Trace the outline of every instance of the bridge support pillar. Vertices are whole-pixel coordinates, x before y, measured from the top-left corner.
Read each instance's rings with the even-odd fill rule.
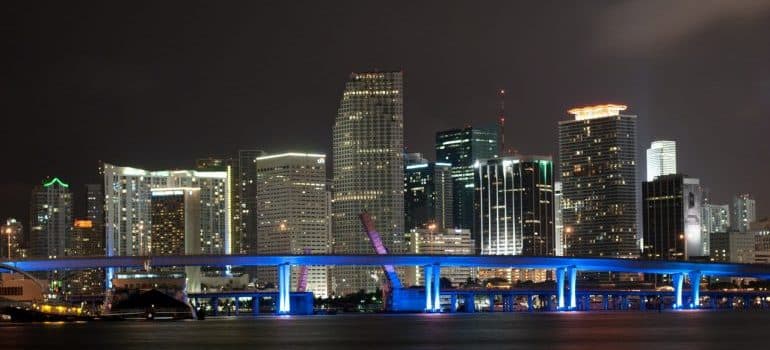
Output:
[[[566,268],[558,268],[555,270],[555,274],[557,285],[557,310],[564,310],[566,305],[564,295],[565,297],[565,282]]]
[[[277,312],[280,314],[286,314],[290,313],[290,277],[291,273],[290,264],[285,263],[278,266],[278,289],[279,287],[278,299],[277,306],[278,304]]]
[[[234,311],[235,316],[239,316],[240,306],[240,301],[238,296],[237,295],[234,299],[234,303],[235,313]]]
[[[567,274],[569,278],[569,289],[570,287],[569,296],[569,310],[575,310],[577,305],[576,288],[577,270],[576,266],[571,266],[567,268]]]
[[[440,295],[441,266],[437,264],[434,264],[433,269],[433,281],[432,285],[433,285],[432,293],[433,303],[432,301],[433,308],[433,312],[441,312]]]
[[[257,315],[259,314],[260,302],[260,298],[258,295],[254,295],[252,298],[252,314],[256,316]]]
[[[691,288],[691,295],[692,301],[689,308],[696,309],[700,308],[700,282],[702,275],[700,271],[693,271],[689,273],[689,277]]]
[[[457,311],[457,295],[458,294],[454,293],[452,294],[451,295],[450,308],[450,312],[452,313],[456,313]]]
[[[434,279],[433,272],[433,265],[425,265],[423,268],[424,283],[425,297],[425,305],[424,312],[433,312],[433,295],[432,291],[433,287],[432,284]]]
[[[218,316],[219,310],[219,298],[213,297],[210,302],[212,309],[213,316]]]
[[[675,293],[674,308],[679,309],[683,307],[683,283],[684,277],[683,273],[673,273],[672,276],[672,280]]]
[[[528,306],[528,311],[530,312],[534,311],[534,300],[535,296],[531,294],[529,294],[528,296],[527,294]]]
[[[474,313],[475,311],[475,294],[468,293],[470,294],[464,294],[464,299],[465,311],[469,313]]]

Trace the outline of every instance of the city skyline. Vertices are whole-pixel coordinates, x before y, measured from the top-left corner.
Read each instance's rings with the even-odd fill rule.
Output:
[[[627,103],[639,117],[638,154],[654,139],[677,140],[681,172],[699,177],[711,190],[713,203],[726,203],[736,193],[752,193],[759,204],[758,217],[767,216],[770,185],[762,181],[770,166],[761,142],[768,109],[768,49],[759,33],[767,32],[769,7],[756,4],[747,20],[736,26],[743,13],[731,6],[715,15],[687,13],[685,5],[633,7],[665,25],[663,16],[655,16],[662,8],[683,18],[700,18],[699,24],[688,22],[672,36],[658,31],[608,30],[608,26],[633,8],[626,4],[570,6],[570,11],[558,13],[556,4],[535,5],[490,3],[475,11],[493,21],[458,21],[469,5],[445,6],[413,5],[407,13],[383,11],[398,18],[397,25],[368,18],[360,5],[340,6],[333,15],[315,17],[313,9],[296,12],[286,25],[295,29],[267,38],[260,36],[277,23],[258,11],[236,11],[228,6],[211,9],[162,5],[150,11],[138,4],[131,22],[111,15],[109,3],[81,8],[59,3],[39,10],[21,5],[8,10],[15,20],[10,22],[11,50],[20,54],[2,58],[10,74],[2,86],[14,96],[2,111],[13,123],[2,131],[3,148],[25,150],[7,153],[6,162],[20,165],[16,171],[3,173],[0,188],[6,199],[0,205],[0,215],[27,221],[28,194],[41,178],[59,176],[81,190],[83,184],[98,182],[98,160],[152,169],[190,168],[197,158],[253,147],[272,152],[285,149],[331,154],[331,132],[317,132],[331,128],[346,75],[353,71],[402,69],[405,73],[405,143],[409,151],[432,155],[432,135],[439,130],[496,122],[499,88],[506,88],[506,144],[524,153],[556,155],[555,125],[570,107],[605,102]],[[725,171],[750,163],[757,165],[754,172]],[[361,39],[374,34],[380,46],[369,45]],[[191,138],[201,126],[211,135]],[[448,33],[458,41],[431,40]],[[556,21],[538,22],[543,15],[555,16]],[[329,42],[338,42],[359,42],[351,48]],[[27,26],[39,26],[42,31],[26,31]],[[727,164],[715,165],[714,159],[724,159]],[[199,23],[205,13],[212,21]],[[531,48],[520,55],[519,45]],[[63,18],[76,18],[75,22],[62,23]],[[285,123],[286,118],[297,118],[297,123]],[[389,30],[374,30],[383,23]],[[306,83],[307,91],[294,90]],[[739,140],[719,143],[714,139]],[[297,137],[283,137],[293,131]]]

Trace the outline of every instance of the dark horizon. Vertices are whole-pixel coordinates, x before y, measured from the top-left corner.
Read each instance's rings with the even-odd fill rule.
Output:
[[[6,125],[0,133],[6,169],[0,176],[0,218],[15,217],[28,229],[30,190],[48,176],[62,178],[75,192],[75,208],[84,208],[84,184],[102,182],[97,173],[98,161],[150,169],[193,168],[196,158],[233,155],[237,149],[255,148],[271,152],[293,151],[324,152],[331,159],[331,132],[340,97],[350,72],[372,70],[404,70],[405,85],[405,146],[433,160],[435,131],[496,122],[499,88],[506,88],[506,144],[526,154],[557,155],[557,121],[568,119],[567,108],[610,102],[628,104],[627,114],[637,115],[637,176],[641,182],[644,174],[644,151],[654,139],[677,140],[679,172],[701,179],[715,203],[727,203],[734,193],[750,193],[758,202],[757,218],[770,215],[770,184],[765,179],[770,170],[770,154],[763,142],[770,125],[770,46],[765,35],[770,31],[770,2],[556,1],[516,4],[500,1],[480,4],[398,3],[372,11],[370,4],[358,2],[314,3],[205,3],[140,2],[124,3],[52,2],[43,6],[24,2],[6,4],[3,37],[9,52],[1,58],[3,102],[0,107]]]

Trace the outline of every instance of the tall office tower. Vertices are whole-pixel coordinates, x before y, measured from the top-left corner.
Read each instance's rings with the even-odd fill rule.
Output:
[[[284,153],[264,156],[257,158],[257,202],[259,246],[257,250],[257,254],[328,254],[331,250],[330,194],[326,185],[325,154]],[[313,292],[316,297],[326,298],[328,294],[328,285],[327,266],[312,266],[307,269],[306,289]],[[258,280],[261,285],[270,282],[277,285],[276,268],[259,268],[258,273]],[[300,267],[294,265],[292,273],[292,290],[297,289]]]
[[[477,160],[494,158],[498,156],[498,126],[482,127],[467,127],[462,129],[456,129],[443,131],[436,134],[436,156],[437,162],[451,163],[454,186],[453,197],[453,223],[455,228],[474,229],[474,170],[473,165]]]
[[[363,231],[359,216],[364,211],[368,212],[381,235],[384,244],[390,252],[395,254],[405,252],[403,241],[404,210],[403,122],[403,81],[402,72],[366,72],[351,74],[342,96],[333,130],[333,217],[332,222],[334,243],[333,250],[339,254],[373,254],[373,248]],[[333,289],[339,294],[355,293],[360,289],[374,291],[381,284],[377,275],[381,270],[376,267],[361,268],[351,267],[338,267],[333,270]]]
[[[240,174],[238,170],[239,161],[233,158],[207,157],[209,158],[201,158],[196,160],[195,170],[199,171],[214,172],[225,172],[228,179],[225,190],[228,192],[230,209],[230,232],[231,240],[230,245],[231,253],[236,254],[242,253],[241,217],[240,209],[240,193],[241,187],[239,182]]]
[[[689,178],[679,174],[657,176],[653,181],[642,183],[643,233],[644,242],[643,253],[645,258],[660,260],[687,260],[709,256],[709,252],[702,239],[701,221],[702,211],[701,206],[703,194],[698,179]]]
[[[731,229],[740,232],[748,232],[750,224],[756,221],[756,207],[755,200],[748,194],[738,194],[733,197],[730,216],[730,225]]]
[[[562,185],[561,181],[554,181],[554,221],[555,237],[554,239],[556,246],[555,245],[554,255],[559,256],[563,256],[565,243],[564,242],[564,234],[562,200]]]
[[[72,195],[69,189],[69,185],[57,178],[53,178],[36,187],[32,192],[30,226],[29,256],[37,258],[53,258],[65,256],[65,249],[69,242],[72,219]]]
[[[728,204],[721,205],[715,204],[704,204],[702,218],[703,216],[703,232],[707,233],[724,232],[728,232],[730,228],[730,209]]]
[[[554,203],[552,158],[548,156],[512,156],[479,161],[476,165],[475,186],[478,190],[475,202],[477,224],[473,232],[478,251],[483,255],[519,255],[540,256],[555,255]]]
[[[239,150],[237,160],[237,169],[233,169],[236,176],[235,180],[237,191],[234,191],[238,197],[238,218],[240,226],[239,230],[241,249],[240,253],[255,254],[258,246],[257,220],[256,181],[256,159],[261,156],[265,155],[265,152],[258,150]]]
[[[24,241],[23,225],[14,218],[8,218],[4,224],[0,228],[0,259],[8,259],[8,260],[21,258],[25,258],[26,253],[23,249]]]
[[[647,181],[649,182],[653,181],[656,176],[659,176],[677,173],[676,160],[676,141],[652,141],[650,148],[646,150],[647,172]]]
[[[418,152],[406,155],[404,204],[405,212],[405,228],[410,230],[414,228],[426,228],[431,225],[440,228],[453,228],[452,215],[453,184],[451,176],[451,167],[448,163],[432,162],[422,158]]]
[[[120,167],[105,163],[104,167],[105,185],[105,198],[106,238],[107,255],[146,255],[150,253],[150,232],[153,226],[150,215],[151,189],[181,188],[199,188],[200,211],[199,232],[202,245],[199,253],[210,254],[231,254],[230,221],[230,206],[228,186],[228,173],[224,171],[149,171],[127,167]]]
[[[566,244],[565,256],[581,256],[635,257],[639,254],[637,241],[636,206],[636,116],[619,114],[627,108],[622,105],[600,105],[589,107],[571,109],[569,113],[574,115],[574,120],[559,121],[559,153],[561,177],[563,189],[563,219]]]
[[[202,197],[202,190],[198,187],[167,187],[151,189],[151,202],[150,216],[152,224],[150,252],[154,255],[183,255],[200,254],[202,243],[201,229],[202,209],[203,204]],[[201,278],[200,267],[188,266],[184,268],[186,281],[186,291],[195,292],[200,290],[200,282]],[[175,271],[180,269],[172,268],[162,268],[161,271]]]
[[[464,229],[458,229],[420,228],[418,229],[412,229],[405,234],[405,240],[410,254],[432,255],[473,255],[475,250],[475,245],[471,236],[470,230]],[[468,278],[475,278],[477,269],[469,267],[448,267],[441,269],[441,275],[451,281],[452,285],[457,286],[461,283],[466,282]],[[406,268],[404,283],[405,286],[424,285],[424,271],[422,267],[416,266],[411,266]]]
[[[104,236],[100,228],[97,223],[90,219],[76,219],[73,223],[70,244],[67,248],[66,255],[71,256],[99,256],[105,254],[104,247]],[[98,295],[104,293],[103,284],[104,278],[102,269],[95,268],[70,272],[66,282],[66,288],[67,294],[74,295]]]

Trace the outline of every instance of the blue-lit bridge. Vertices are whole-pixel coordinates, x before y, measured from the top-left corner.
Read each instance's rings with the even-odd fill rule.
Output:
[[[278,279],[277,308],[279,313],[291,313],[290,280],[290,265],[363,266],[422,266],[425,271],[424,310],[430,312],[440,311],[440,268],[454,267],[545,269],[555,270],[557,310],[576,310],[578,306],[578,294],[576,282],[578,272],[608,272],[666,274],[672,276],[674,305],[677,309],[698,306],[684,303],[683,284],[685,278],[699,282],[702,276],[719,276],[770,279],[770,265],[713,263],[601,258],[508,256],[412,255],[185,255],[181,256],[145,256],[81,257],[54,259],[4,261],[0,263],[26,272],[58,270],[74,270],[94,268],[103,268],[109,271],[115,268],[206,266],[218,267],[237,266],[272,266],[278,268]],[[413,296],[408,293],[402,294],[394,290],[393,303],[414,304]],[[690,301],[700,301],[700,283],[691,283]]]

